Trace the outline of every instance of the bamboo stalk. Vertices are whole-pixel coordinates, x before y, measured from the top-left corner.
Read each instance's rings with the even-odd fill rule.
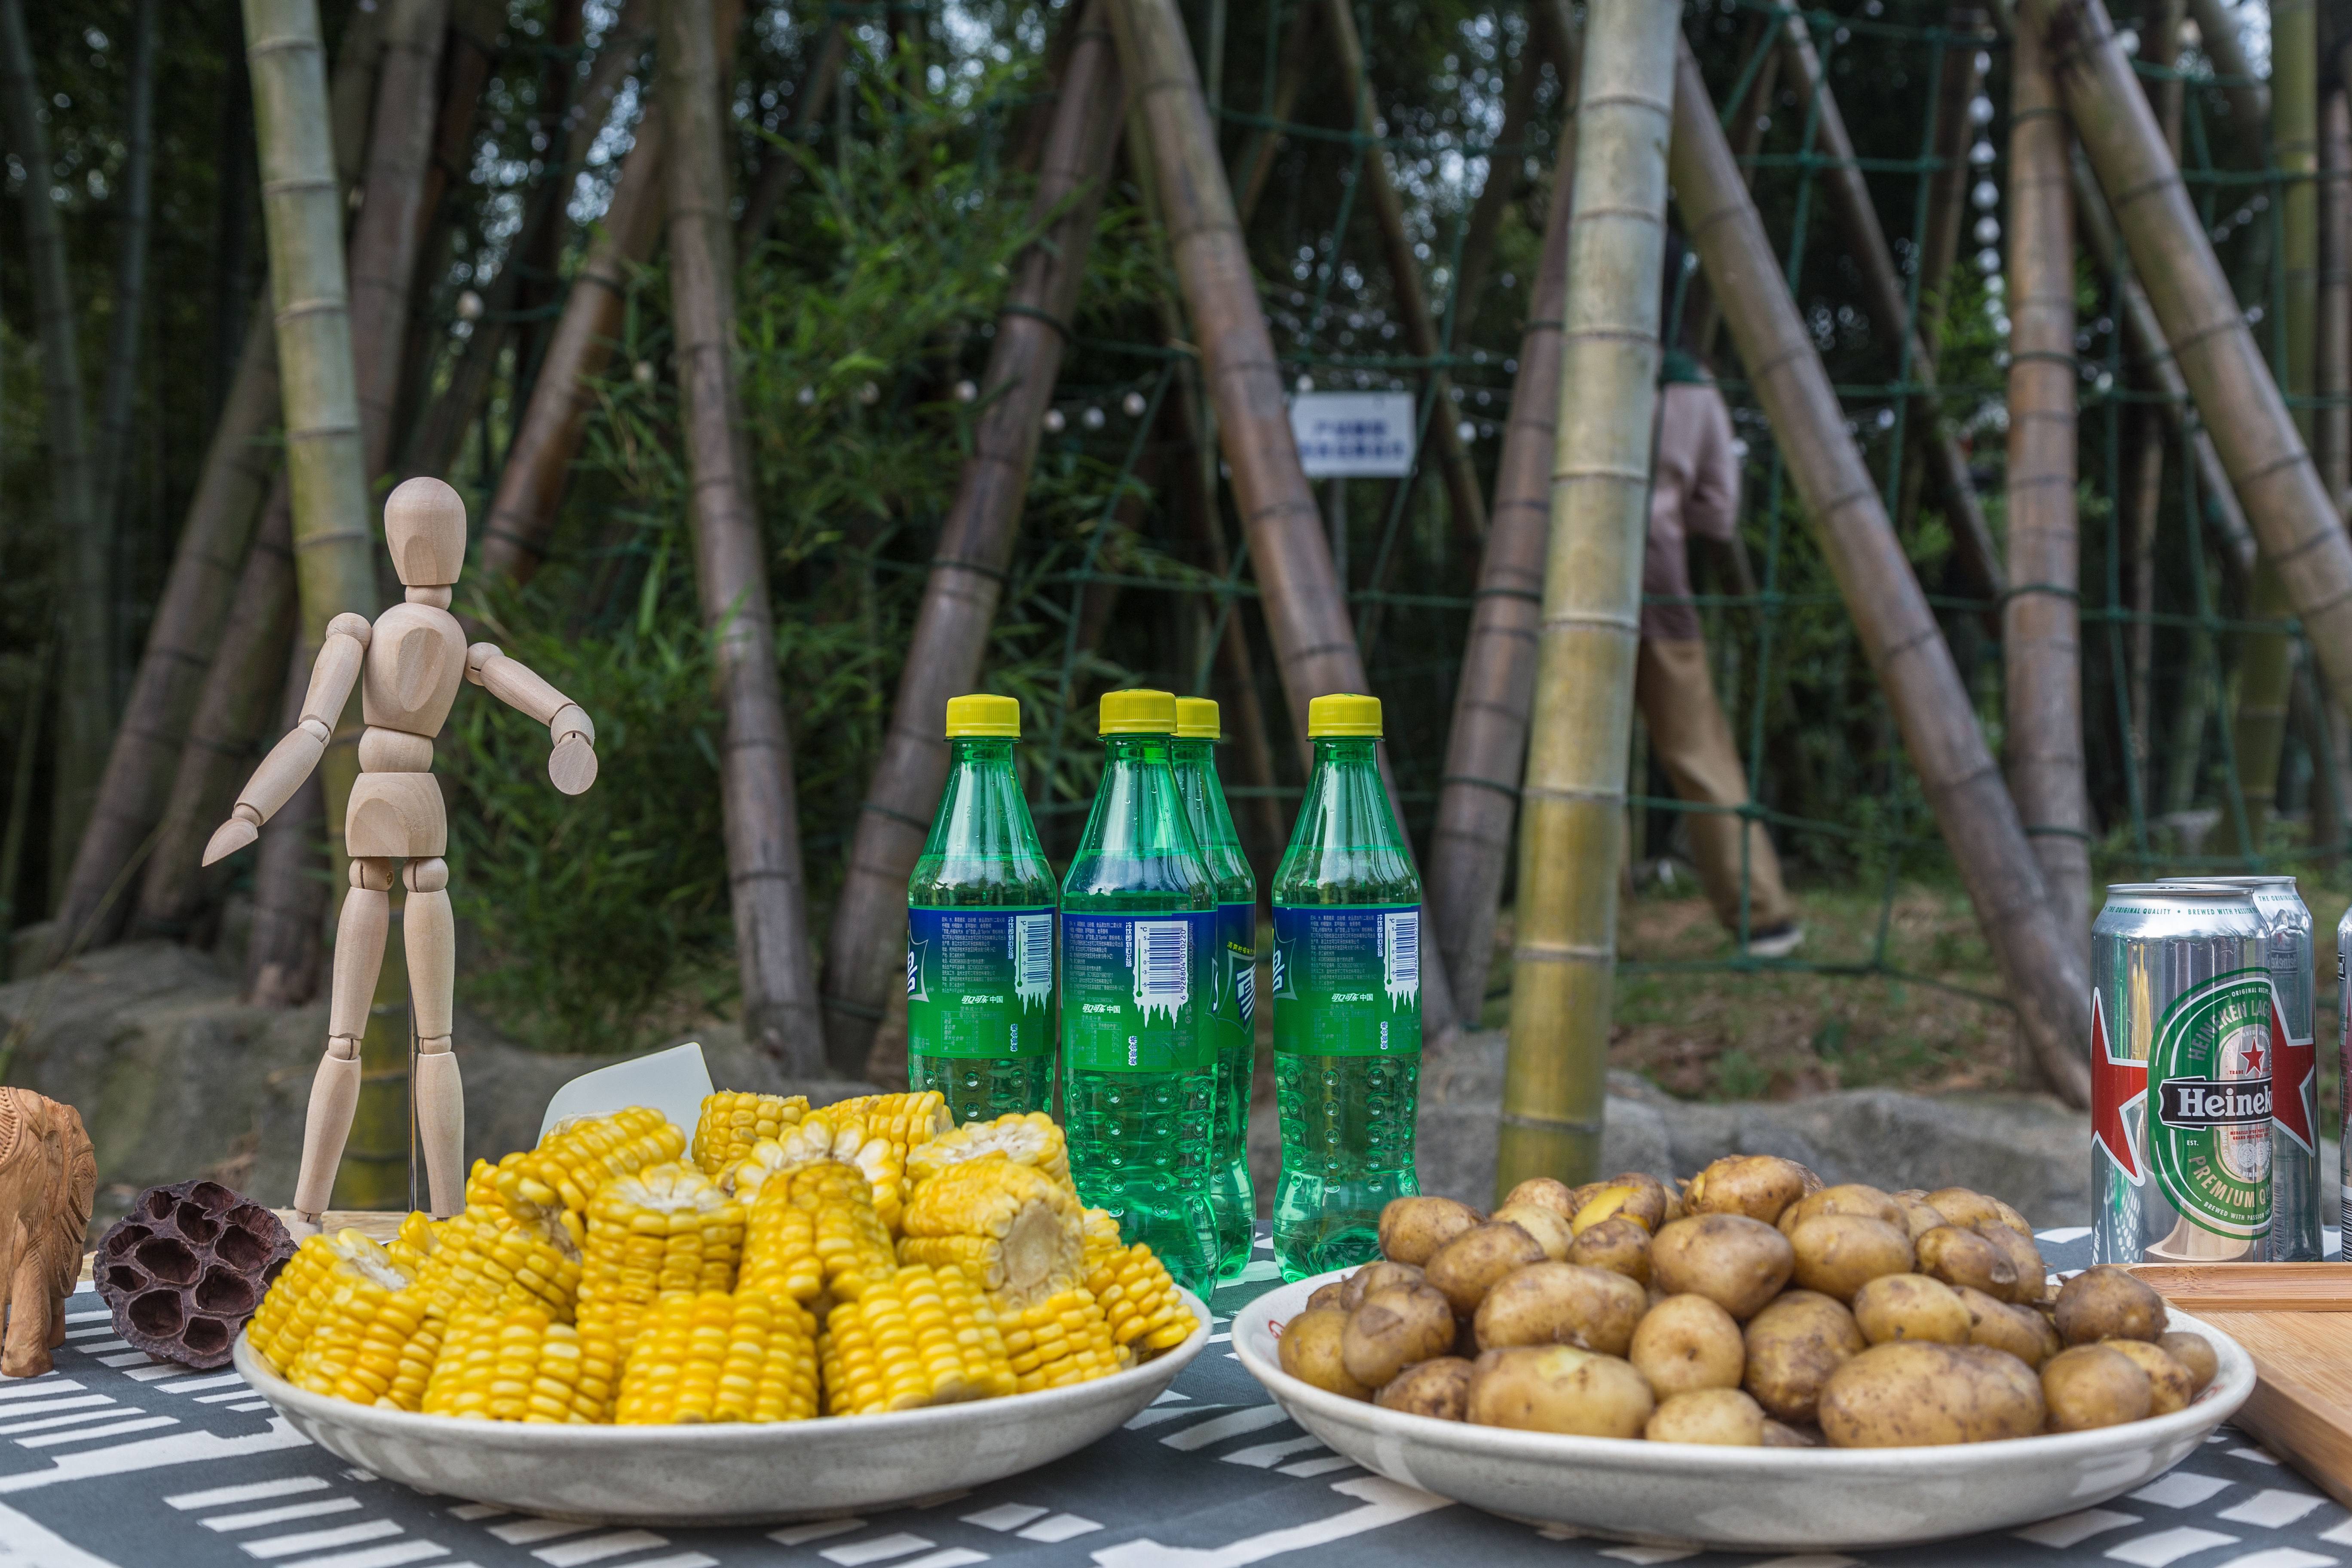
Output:
[[[1760,13],[1750,19],[1742,67],[1751,82],[1748,92],[1733,116],[1728,133],[1735,155],[1751,189],[1755,179],[1752,161],[1759,152],[1773,106],[1780,54],[1775,16]],[[1712,362],[1721,315],[1702,271],[1690,274],[1685,285],[1683,318],[1685,341],[1696,345],[1700,359]],[[1918,464],[1906,473],[1906,486],[1916,486]]]
[[[807,921],[790,737],[783,721],[760,521],[740,434],[742,420],[735,379],[732,248],[728,230],[724,124],[712,0],[667,0],[663,14],[658,84],[667,139],[664,176],[679,396],[691,481],[689,511],[703,622],[714,643],[715,675],[725,720],[720,783],[746,1042],[797,1074],[814,1075],[825,1061]]]
[[[1981,83],[1978,47],[1947,45],[1937,81],[1933,154],[1937,165],[1928,178],[1926,226],[1921,237],[1916,323],[1918,340],[1932,363],[1940,362],[1959,238],[1967,221],[1971,173],[1966,155],[1974,126],[1969,110]],[[1906,434],[1906,455],[1895,521],[1899,538],[1913,538],[1928,460],[1927,434],[1915,422]],[[1983,10],[1958,5],[1946,14],[1946,30],[1963,35],[1982,32],[1987,25]]]
[[[1239,223],[1247,226],[1269,181],[1283,136],[1275,127],[1290,121],[1312,60],[1321,11],[1319,6],[1307,0],[1297,5],[1278,61],[1271,96],[1262,110],[1263,118],[1275,123],[1254,130],[1234,164],[1231,181]]]
[[[438,119],[438,73],[450,0],[388,0],[383,54],[369,139],[361,208],[349,244],[351,348],[362,423],[364,473],[371,481],[389,465],[412,283],[429,209],[425,200]]]
[[[2191,14],[2199,26],[2200,47],[2222,82],[2221,90],[2230,108],[2231,126],[2249,162],[2258,166],[2264,161],[2263,138],[2271,118],[2271,89],[2253,69],[2244,50],[2236,18],[2221,0],[2189,0]],[[2273,66],[2278,60],[2275,33],[2273,47]]]
[[[1790,295],[1777,258],[1714,118],[1696,59],[1685,47],[1679,55],[1672,170],[1685,226],[1714,282],[1728,326],[1890,707],[2000,972],[2028,1049],[2046,1079],[2073,1105],[2087,1104],[2088,971],[2078,955],[2078,933],[2063,929],[2042,870],[1979,729],[1948,647],[1896,539],[1821,359]]]
[[[62,625],[58,730],[50,805],[50,881],[53,905],[59,898],[102,772],[113,711],[110,626],[111,531],[94,510],[97,488],[86,420],[76,314],[65,236],[51,194],[55,167],[41,111],[42,101],[26,33],[22,0],[0,0],[0,112],[5,115],[9,142],[26,171],[21,198],[40,359],[46,466],[59,572],[58,605]]]
[[[1567,289],[1568,232],[1577,152],[1577,118],[1571,110],[1561,134],[1540,258],[1517,354],[1519,367],[1496,472],[1490,531],[1483,555],[1453,711],[1424,894],[1434,938],[1465,1019],[1477,1017],[1486,996],[1502,886],[1517,810],[1534,688],[1547,542],[1551,521],[1552,464],[1561,398],[1561,317]]]
[[[2076,488],[2076,400],[2074,280],[2067,131],[2038,35],[2021,30],[2011,59],[2010,312],[2011,316],[2007,485],[2010,597],[2002,605],[2006,763],[2011,793],[2048,886],[2060,931],[2072,938],[2087,973],[2091,916],[2088,801],[2084,778],[2078,589],[2080,567]]]
[[[138,437],[132,424],[145,298],[152,215],[153,68],[155,0],[131,0],[124,84],[126,99],[122,170],[118,199],[118,248],[94,450],[92,489],[93,516],[111,539],[119,528],[121,489],[135,468]]]
[[[131,899],[106,900],[165,812],[193,721],[200,727],[208,711],[208,675],[274,463],[274,449],[263,440],[277,420],[279,399],[273,327],[257,310],[248,324],[247,345],[186,515],[91,814],[68,879],[48,962],[62,960],[71,941],[103,946],[121,930]],[[182,845],[158,839],[158,853],[187,851],[186,871],[194,876],[202,837]]]
[[[2352,498],[2352,405],[2345,401],[2352,395],[2352,111],[2344,86],[2328,92],[2324,106],[2321,131],[2321,265],[2316,328],[2316,391],[2331,403],[2317,412],[2316,456],[2326,491],[2341,514]],[[2352,66],[2352,44],[2347,44],[2343,63]]]
[[[1307,705],[1318,694],[1363,691],[1368,684],[1341,587],[1291,432],[1275,353],[1183,26],[1172,0],[1110,0],[1123,73],[1139,104],[1170,245],[1210,394],[1296,737],[1306,736]],[[1423,965],[1422,997],[1425,1041],[1443,1042],[1457,1022],[1442,965]]]
[[[1597,1173],[1615,962],[1615,931],[1656,392],[1670,129],[1679,5],[1669,0],[1595,0],[1587,9],[1559,358],[1559,399],[1532,714],[1520,807],[1519,858],[1508,1050],[1501,1100],[1496,1192],[1538,1174],[1580,1182]]]
[[[1979,593],[1998,600],[2006,590],[2005,573],[1958,440],[1944,425],[1933,360],[1911,323],[1903,279],[1879,223],[1853,142],[1801,16],[1790,16],[1782,37],[1784,58],[1800,100],[1812,100],[1819,146],[1831,163],[1822,171],[1822,182],[1861,275],[1864,305],[1877,331],[1892,344],[1907,344],[1910,380],[1923,388],[1911,398],[1912,417],[1919,422],[1930,477],[1943,499],[1958,561]]]
[[[949,754],[940,727],[946,701],[976,684],[1020,522],[1045,412],[1051,400],[1124,120],[1125,91],[1102,0],[1091,0],[1066,67],[1044,152],[1030,219],[1052,224],[1017,261],[981,384],[982,407],[934,554],[892,707],[892,718],[859,815],[830,932],[824,971],[825,1047],[833,1068],[849,1077],[863,1074],[892,978],[902,970],[906,887],[946,777]]]
[[[1540,42],[1542,35],[1532,31],[1521,51],[1505,93],[1503,119],[1487,160],[1487,174],[1465,224],[1451,294],[1453,303],[1448,343],[1469,343],[1502,220],[1521,182],[1525,151],[1502,152],[1504,148],[1518,149],[1527,137],[1547,53]],[[1564,84],[1571,83],[1572,59],[1559,65]]]
[[[837,20],[829,26],[781,126],[779,135],[804,139],[811,126],[820,123],[841,74],[847,52],[847,34]],[[739,262],[749,258],[763,239],[777,207],[800,174],[802,163],[777,147],[764,149],[759,173],[734,228]]]

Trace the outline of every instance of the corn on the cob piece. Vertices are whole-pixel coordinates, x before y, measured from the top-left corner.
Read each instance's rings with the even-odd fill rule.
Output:
[[[818,1375],[814,1318],[792,1300],[750,1291],[731,1295],[713,1291],[667,1297],[652,1307],[626,1356],[614,1415],[617,1424],[770,1422],[812,1418],[816,1415]]]
[[[552,1321],[538,1307],[521,1307],[501,1313],[467,1312],[450,1322],[422,1400],[424,1413],[466,1418],[548,1423],[593,1424],[607,1421],[617,1376],[617,1353],[610,1342]]]
[[[413,1278],[438,1246],[438,1227],[427,1214],[417,1210],[408,1215],[392,1241],[386,1244],[387,1252],[398,1265]]]
[[[661,1297],[674,1293],[726,1292],[733,1288],[743,1239],[743,1207],[698,1170],[682,1163],[668,1163],[606,1182],[591,1201],[576,1318],[583,1331],[593,1324],[607,1329],[624,1351],[630,1345],[646,1309]]]
[[[837,1124],[847,1120],[860,1121],[871,1134],[883,1137],[900,1146],[901,1154],[951,1130],[954,1122],[941,1092],[930,1091],[890,1093],[855,1097],[820,1109]]]
[[[1010,1359],[992,1308],[959,1270],[913,1267],[900,1269],[890,1279],[874,1282],[858,1300],[837,1304],[827,1316],[827,1331],[821,1348],[828,1413],[836,1415],[866,1415],[998,1396],[1014,1390]]]
[[[337,1288],[287,1377],[307,1390],[362,1404],[417,1411],[446,1324],[429,1310],[425,1295],[413,1287],[389,1291],[372,1277]]]
[[[806,1096],[798,1095],[787,1097],[742,1091],[719,1091],[705,1097],[692,1141],[692,1161],[704,1173],[716,1179],[749,1154],[752,1147],[762,1140],[775,1140],[801,1121],[810,1107]]]
[[[810,1112],[776,1140],[762,1141],[722,1176],[722,1184],[748,1201],[776,1173],[831,1160],[854,1166],[866,1178],[877,1213],[887,1231],[895,1236],[902,1205],[905,1146],[869,1131],[862,1121],[840,1118],[830,1109]]]
[[[1092,1380],[1119,1370],[1127,1359],[1114,1342],[1103,1310],[1089,1290],[1080,1287],[1056,1295],[1003,1321],[1003,1331],[1018,1392],[1026,1393]]]
[[[968,1122],[911,1149],[907,1159],[906,1182],[909,1198],[922,1184],[954,1165],[997,1154],[1011,1163],[1035,1168],[1066,1187],[1072,1186],[1064,1131],[1041,1110],[1026,1113],[1008,1113],[988,1121]]]
[[[875,1212],[870,1185],[856,1166],[827,1161],[783,1171],[761,1184],[748,1216],[740,1279],[741,1289],[788,1298],[818,1310],[830,1304],[819,1298],[856,1299],[875,1279],[887,1279],[897,1268],[888,1236]]]
[[[1139,1241],[1131,1247],[1102,1258],[1089,1269],[1087,1286],[1104,1311],[1115,1342],[1144,1360],[1182,1343],[1197,1326],[1168,1271],[1148,1245]]]
[[[898,1252],[901,1263],[959,1267],[1008,1309],[1021,1310],[1084,1282],[1083,1214],[1076,1195],[1040,1169],[1012,1163],[1000,1154],[950,1165],[919,1187],[904,1216]]]
[[[499,1194],[509,1209],[521,1218],[542,1216],[561,1208],[584,1213],[598,1188],[610,1179],[677,1159],[685,1151],[685,1135],[655,1109],[635,1107],[610,1114],[570,1123],[545,1136],[535,1149],[509,1165],[503,1163],[494,1177]]]
[[[310,1340],[346,1287],[370,1282],[384,1293],[407,1289],[412,1280],[382,1246],[355,1229],[347,1228],[330,1236],[322,1234],[307,1238],[279,1275],[249,1324],[249,1343],[278,1373],[289,1376]]]
[[[431,1310],[451,1319],[466,1309],[496,1312],[535,1304],[559,1322],[572,1320],[581,1279],[584,1226],[579,1215],[561,1210],[550,1218],[523,1220],[494,1204],[470,1206],[436,1227],[436,1245],[417,1273],[417,1288],[427,1296]]]
[[[1085,1270],[1089,1276],[1111,1255],[1125,1250],[1126,1246],[1115,1217],[1106,1209],[1097,1207],[1085,1209],[1082,1221]]]

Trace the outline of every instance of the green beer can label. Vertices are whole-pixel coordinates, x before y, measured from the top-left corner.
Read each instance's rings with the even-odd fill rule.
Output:
[[[2272,1159],[2273,1077],[2279,1013],[2269,972],[2248,968],[2220,976],[2177,997],[2158,1025],[2148,1060],[2149,1162],[2163,1196],[2184,1220],[2219,1235],[2242,1238],[2265,1236],[2272,1222]]]
[[[1222,959],[1213,910],[1148,914],[1069,914],[1063,917],[1062,1028],[1070,1069],[1118,1072],[1189,1071],[1213,1065],[1216,1048],[1210,1024],[1213,976]]]
[[[1362,1056],[1417,1055],[1423,1047],[1419,973],[1420,905],[1391,905],[1276,907],[1274,911],[1273,986],[1275,1046],[1277,1051],[1319,1055]]]
[[[1002,1058],[1046,1056],[1052,1051],[1054,910],[1049,905],[1025,909],[909,909],[906,976],[908,1005],[908,1049],[913,1054],[947,1058]]]

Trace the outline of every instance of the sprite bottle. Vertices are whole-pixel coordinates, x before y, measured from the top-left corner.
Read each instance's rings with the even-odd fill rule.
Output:
[[[1316,756],[1304,803],[1273,886],[1274,937],[1272,980],[1276,1089],[1283,1159],[1272,1224],[1276,1257],[1286,1278],[1293,1280],[1375,1258],[1379,1215],[1391,1198],[1417,1194],[1414,1132],[1422,1036],[1419,951],[1422,888],[1390,805],[1375,752],[1381,731],[1381,703],[1370,696],[1330,695],[1310,702],[1308,733]]]
[[[1191,827],[1216,888],[1218,938],[1212,975],[1211,1029],[1216,1043],[1217,1098],[1211,1194],[1219,1243],[1220,1278],[1237,1275],[1250,1260],[1255,1246],[1255,1199],[1247,1160],[1247,1135],[1255,1062],[1255,879],[1244,855],[1215,767],[1214,748],[1221,736],[1219,706],[1212,700],[1179,697],[1173,750],[1175,774]]]
[[[1055,1050],[1052,1019],[1055,889],[1012,761],[1021,717],[1016,699],[982,694],[952,698],[945,712],[951,768],[929,834],[909,880],[907,963],[908,1085],[913,1091],[940,1091],[958,1122],[1050,1109]]]
[[[1125,1240],[1145,1240],[1180,1283],[1204,1295],[1218,1272],[1219,1247],[1211,1194],[1217,1068],[1210,1010],[1216,938],[1216,885],[1201,858],[1170,762],[1176,700],[1164,690],[1106,693],[1098,710],[1105,765],[1084,833],[1062,886],[1061,1026],[1066,1137],[1072,1176],[1085,1203],[1111,1211]]]

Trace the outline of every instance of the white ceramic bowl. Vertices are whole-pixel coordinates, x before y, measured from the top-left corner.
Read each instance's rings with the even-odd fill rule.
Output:
[[[2144,1483],[2179,1461],[2247,1399],[2256,1381],[2252,1359],[2235,1341],[2179,1311],[2172,1322],[2207,1335],[2220,1363],[2216,1379],[2193,1404],[2171,1415],[2094,1431],[1974,1445],[1871,1450],[1738,1448],[1523,1433],[1394,1412],[1318,1390],[1280,1371],[1274,1327],[1302,1309],[1308,1295],[1344,1270],[1288,1285],[1260,1297],[1234,1317],[1231,1341],[1241,1361],[1300,1426],[1349,1458],[1388,1479],[1507,1516],[1645,1542],[1746,1549],[1847,1549],[1927,1542],[2010,1527],[2087,1508]]]
[[[686,1526],[777,1522],[908,1503],[996,1480],[1066,1456],[1114,1430],[1158,1397],[1205,1344],[1212,1315],[1198,1298],[1183,1294],[1197,1328],[1182,1344],[1139,1367],[1072,1387],[904,1413],[782,1423],[637,1426],[556,1426],[452,1419],[363,1405],[300,1390],[276,1374],[238,1336],[234,1364],[295,1428],[332,1453],[384,1478],[434,1492],[539,1514],[614,1523]]]

